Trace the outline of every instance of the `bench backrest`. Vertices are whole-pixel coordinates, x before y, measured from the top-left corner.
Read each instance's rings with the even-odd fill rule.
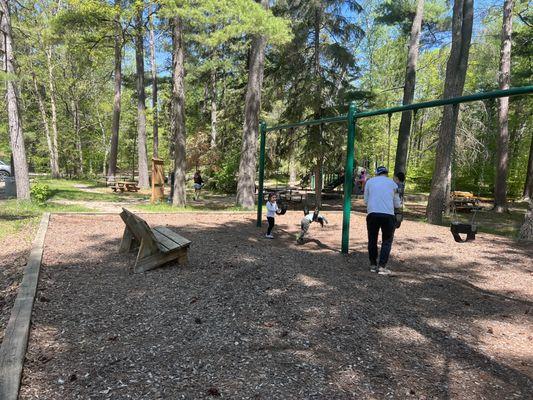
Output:
[[[156,249],[158,248],[156,239],[151,229],[145,220],[144,220],[123,207],[123,211],[120,215],[127,227],[138,242],[144,241],[144,245],[151,249]]]

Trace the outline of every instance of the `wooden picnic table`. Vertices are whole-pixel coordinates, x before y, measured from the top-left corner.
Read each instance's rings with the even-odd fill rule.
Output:
[[[451,192],[451,200],[456,210],[477,210],[481,209],[480,204],[480,199],[470,192],[456,191]]]
[[[111,187],[114,192],[119,192],[117,191],[123,192],[127,191],[128,192],[138,192],[140,189],[137,184],[136,182],[131,182],[117,181],[119,182],[115,182],[115,185]]]

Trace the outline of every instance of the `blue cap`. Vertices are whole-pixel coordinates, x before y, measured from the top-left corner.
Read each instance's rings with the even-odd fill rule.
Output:
[[[376,170],[376,175],[388,174],[388,169],[384,166],[379,166]]]

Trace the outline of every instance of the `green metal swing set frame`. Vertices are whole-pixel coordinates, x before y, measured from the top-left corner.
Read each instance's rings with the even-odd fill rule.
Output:
[[[407,111],[450,105],[457,105],[461,103],[527,94],[533,93],[533,86],[527,86],[479,93],[452,98],[436,100],[370,111],[357,112],[355,102],[350,103],[347,114],[313,120],[309,120],[269,127],[262,121],[259,126],[260,134],[259,177],[257,211],[257,227],[261,227],[263,199],[265,156],[266,134],[273,131],[324,124],[343,122],[347,123],[348,134],[345,167],[345,178],[343,186],[344,191],[343,198],[343,218],[341,252],[347,254],[349,250],[349,234],[351,210],[351,197],[353,189],[353,175],[354,159],[356,124],[358,119]]]

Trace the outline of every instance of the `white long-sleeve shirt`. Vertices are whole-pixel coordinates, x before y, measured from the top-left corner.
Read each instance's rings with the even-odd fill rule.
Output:
[[[398,192],[398,186],[393,180],[385,176],[381,175],[369,179],[366,184],[364,190],[364,200],[367,207],[367,213],[380,213],[394,215],[394,209],[401,207],[401,201]]]
[[[266,202],[267,214],[267,218],[270,217],[274,217],[274,219],[276,215],[276,211],[280,208],[278,208],[277,203],[272,203],[269,201]]]

